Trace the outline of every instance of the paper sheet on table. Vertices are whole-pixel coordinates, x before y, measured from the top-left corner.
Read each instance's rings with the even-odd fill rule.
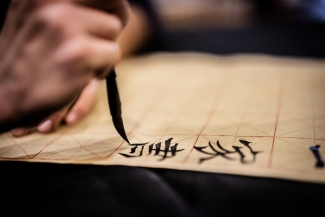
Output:
[[[8,133],[0,135],[0,160],[85,164],[138,166],[224,173],[265,177],[271,177],[325,183],[325,170],[323,161],[325,156],[325,60],[279,58],[257,55],[247,56],[243,55],[223,57],[196,53],[160,53],[126,60],[117,67],[117,80],[121,97],[124,123],[129,139],[133,145],[129,145],[123,141],[114,128],[110,117],[104,83],[102,85],[98,103],[92,113],[79,124],[73,127],[61,127],[58,132],[47,135],[34,134],[21,138],[14,138]]]

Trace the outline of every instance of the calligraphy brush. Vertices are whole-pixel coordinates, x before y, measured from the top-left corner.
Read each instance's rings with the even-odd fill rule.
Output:
[[[126,135],[126,134],[123,123],[122,116],[121,103],[117,86],[115,69],[113,68],[110,73],[106,78],[106,84],[108,100],[109,107],[113,122],[115,128],[121,137],[129,144],[131,144],[130,143]]]

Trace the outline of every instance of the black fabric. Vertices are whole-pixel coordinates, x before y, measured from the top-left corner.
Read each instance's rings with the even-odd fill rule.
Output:
[[[7,210],[13,216],[32,214],[32,216],[148,216],[248,216],[312,216],[323,211],[323,198],[325,194],[325,185],[303,183],[283,180],[195,172],[158,169],[150,169],[120,166],[93,166],[6,162],[0,162],[1,174],[1,185],[2,211]]]

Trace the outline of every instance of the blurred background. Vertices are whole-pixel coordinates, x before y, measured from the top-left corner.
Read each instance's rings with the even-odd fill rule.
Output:
[[[325,0],[151,0],[151,1],[159,16],[164,35],[161,46],[163,50],[170,51],[182,51],[187,50],[209,52],[220,54],[239,53],[263,53],[279,55],[318,57],[325,57]]]
[[[325,0],[151,0],[159,13],[164,26],[169,29],[182,28],[193,28],[216,27],[228,27],[232,28],[249,26],[254,24],[267,23],[313,22],[325,22]]]

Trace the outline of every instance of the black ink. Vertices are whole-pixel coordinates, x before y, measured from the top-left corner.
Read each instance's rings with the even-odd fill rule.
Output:
[[[200,158],[199,163],[201,163],[207,160],[213,159],[214,158],[218,156],[224,157],[225,158],[229,160],[234,160],[234,159],[227,156],[227,154],[235,153],[237,151],[234,151],[232,152],[225,149],[220,145],[219,140],[217,142],[217,146],[222,150],[225,152],[221,152],[215,149],[210,142],[208,143],[210,148],[214,153],[207,152],[202,149],[204,149],[208,147],[209,146],[199,147],[194,146],[194,148],[198,151],[207,155],[211,155],[211,157],[204,158]]]
[[[243,158],[241,158],[241,162],[245,164],[252,163],[254,163],[256,159],[256,155],[262,151],[255,151],[251,148],[249,144],[252,143],[245,140],[239,140],[240,144],[241,143],[249,149],[251,154],[253,155],[253,157],[252,161],[245,161],[243,156]]]
[[[143,153],[144,146],[149,143],[143,143],[141,144],[130,144],[131,146],[135,146],[131,148],[130,154],[134,154],[139,146],[141,146],[141,150],[139,154],[140,155],[134,156],[135,155],[130,155],[122,153],[118,153],[121,155],[128,158],[139,157],[141,157]]]
[[[203,163],[204,161],[212,159],[218,156],[220,156],[228,160],[237,160],[228,156],[235,153],[237,153],[238,154],[240,158],[240,162],[244,164],[251,164],[255,162],[256,160],[256,155],[262,151],[254,151],[250,145],[248,144],[252,143],[245,140],[239,140],[240,144],[241,143],[251,151],[249,152],[253,155],[253,159],[251,160],[250,161],[245,159],[245,156],[243,152],[241,151],[242,147],[234,146],[231,147],[235,150],[234,151],[230,151],[222,147],[219,141],[219,139],[216,143],[217,146],[221,151],[216,150],[209,141],[208,145],[209,144],[210,151],[211,149],[213,153],[203,150],[209,146],[197,147],[195,146],[194,148],[198,151],[207,155],[210,155],[210,157],[202,158],[199,159],[199,163]]]
[[[316,168],[323,168],[324,166],[324,161],[323,161],[319,151],[320,145],[315,145],[317,146],[312,146],[309,148],[313,153],[317,161],[315,165]]]
[[[161,147],[161,143],[156,144],[154,149],[153,146],[155,144],[151,144],[149,147],[149,154],[147,155],[150,155],[153,150],[155,150],[155,154],[153,155],[157,155],[163,157],[159,160],[161,161],[167,158],[170,158],[176,155],[176,153],[184,150],[185,149],[177,150],[178,143],[172,146],[170,146],[171,144],[171,140],[174,138],[171,138],[165,141],[165,147],[162,151]],[[163,151],[163,156],[159,155],[161,151],[162,153]],[[168,153],[171,153],[171,156],[168,156]]]
[[[156,150],[155,151],[155,154],[153,155],[158,155],[160,151],[161,143],[157,143],[159,144],[156,144],[155,145],[156,149],[153,149],[153,146],[154,144],[151,144],[149,147],[149,156],[151,154],[152,150]]]
[[[152,155],[150,154],[153,153],[154,150],[154,156],[159,156],[162,158],[158,161],[166,160],[164,159],[169,158],[176,156],[176,153],[184,150],[185,149],[177,150],[178,144],[177,142],[176,144],[171,146],[171,142],[173,138],[169,138],[169,139],[165,141],[165,147],[163,150],[161,147],[161,142],[154,144],[149,145],[148,150],[148,155]],[[148,144],[149,143],[145,143],[141,144],[131,144],[131,146],[135,146],[131,148],[130,154],[133,154],[131,155],[122,153],[118,153],[121,155],[128,158],[139,157],[141,157],[143,154],[144,146]],[[139,146],[141,146],[141,149],[139,155],[133,155],[136,151]],[[159,154],[162,153],[162,155]]]

